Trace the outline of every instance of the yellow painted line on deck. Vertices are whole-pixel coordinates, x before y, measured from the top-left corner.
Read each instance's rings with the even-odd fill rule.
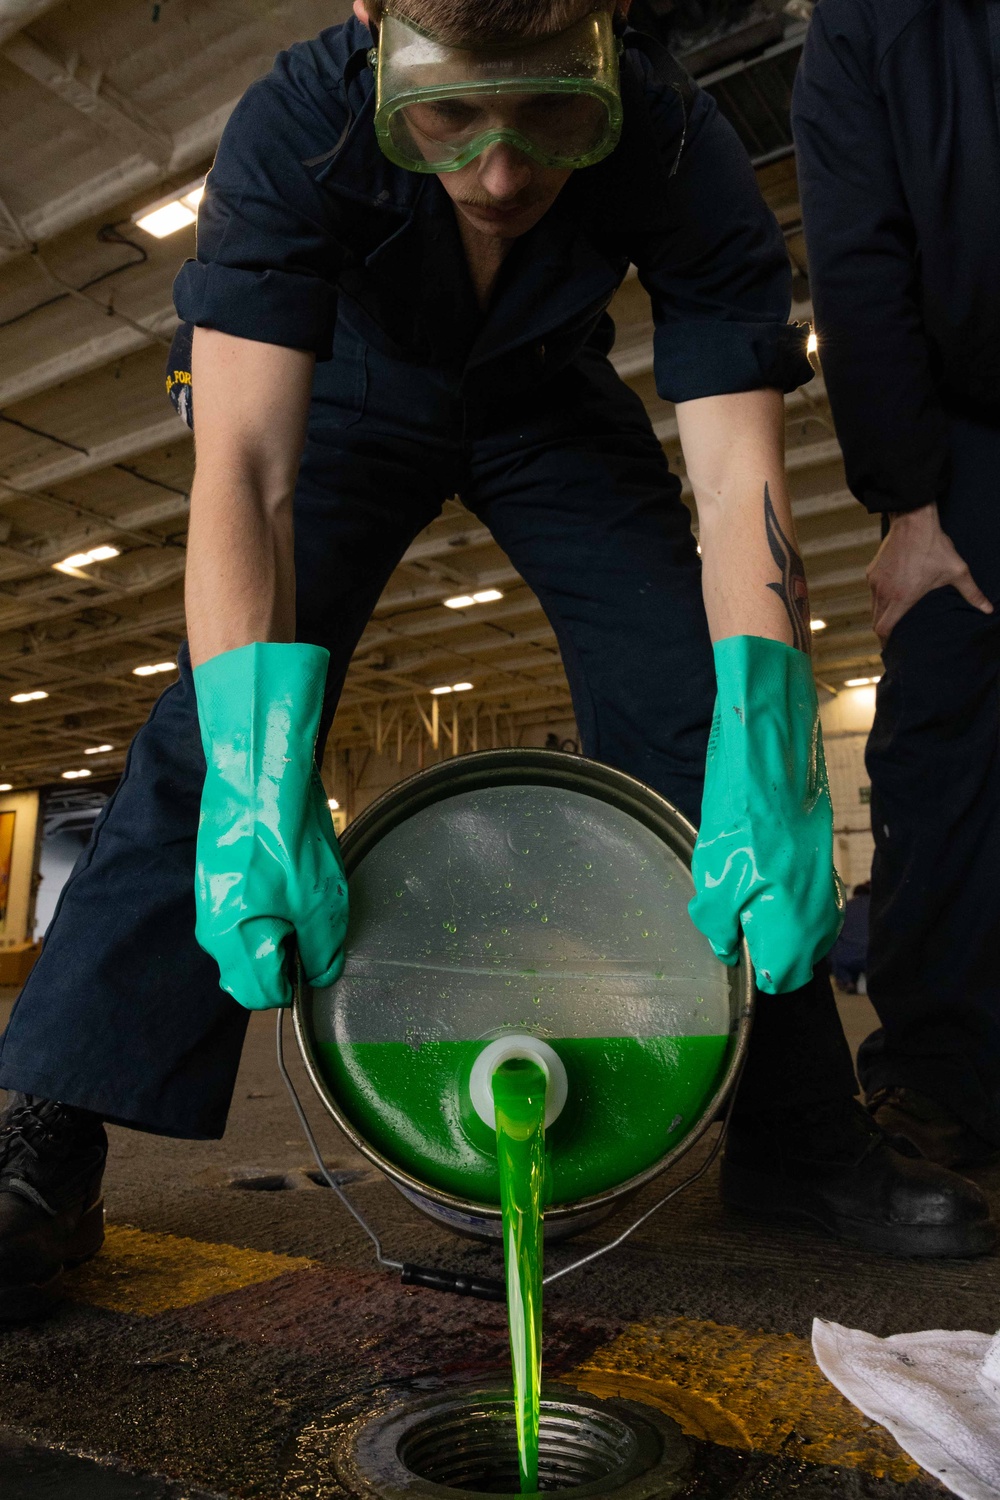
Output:
[[[903,1484],[923,1474],[886,1431],[863,1416],[826,1380],[814,1361],[809,1341],[795,1336],[748,1332],[744,1328],[682,1318],[633,1325],[561,1379],[597,1396],[629,1398],[657,1407],[674,1418],[687,1434],[726,1446],[778,1454],[796,1461],[856,1468]]]
[[[767,1334],[701,1320],[677,1318],[632,1325],[560,1379],[594,1395],[632,1399],[664,1410],[691,1436],[738,1449],[776,1453],[795,1461],[851,1467],[904,1484],[922,1474],[886,1431],[863,1416],[824,1378],[814,1361],[809,1341],[790,1334]],[[109,1224],[103,1253],[67,1276],[67,1290],[72,1300],[126,1314],[152,1316],[318,1266],[309,1258],[253,1250]]]
[[[187,1306],[293,1272],[312,1268],[315,1263],[307,1258],[243,1249],[226,1244],[203,1242],[180,1236],[149,1233],[131,1227],[107,1224],[104,1250],[94,1259],[70,1274],[65,1281],[68,1294],[73,1300],[123,1313],[148,1316]]]

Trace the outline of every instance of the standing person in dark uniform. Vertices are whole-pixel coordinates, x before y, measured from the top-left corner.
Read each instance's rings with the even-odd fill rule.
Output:
[[[867,510],[888,516],[888,532],[869,571],[875,628],[883,647],[884,670],[867,754],[876,852],[872,876],[868,992],[883,1025],[861,1047],[858,1070],[876,1119],[903,1148],[952,1167],[984,1162],[1000,1151],[1000,617],[1000,450],[1000,8],[996,0],[819,0],[795,89],[794,122],[812,287],[823,368],[851,489]]]
[[[847,902],[843,927],[831,951],[829,960],[833,978],[838,987],[848,993],[856,993],[859,980],[867,974],[870,895],[871,891],[870,880],[855,886]]]
[[[783,471],[783,392],[809,378],[801,330],[787,325],[790,268],[737,137],[661,49],[591,0],[409,0],[369,16],[358,0],[356,19],[280,56],[271,75],[251,88],[226,129],[201,210],[197,256],[176,281],[178,311],[194,328],[191,391],[198,444],[186,580],[190,654],[134,743],[122,783],[76,872],[3,1042],[0,1083],[32,1097],[8,1121],[0,1196],[0,1264],[8,1307],[99,1241],[101,1119],[188,1138],[222,1134],[249,1009],[287,1004],[283,945],[294,932],[309,981],[328,984],[341,967],[347,893],[313,755],[326,737],[352,651],[392,569],[452,493],[483,519],[542,601],[559,639],[585,751],[648,782],[701,824],[692,915],[723,959],[734,963],[742,925],[763,993],[723,1170],[725,1202],[761,1217],[792,1217],[889,1254],[979,1254],[995,1239],[984,1198],[960,1177],[895,1155],[855,1101],[852,1064],[822,966],[842,919],[809,648],[808,608]],[[653,301],[658,390],[674,402],[701,518],[704,578],[680,492],[640,401],[613,372],[608,303],[633,261]],[[21,1197],[12,1171],[30,1175]]]

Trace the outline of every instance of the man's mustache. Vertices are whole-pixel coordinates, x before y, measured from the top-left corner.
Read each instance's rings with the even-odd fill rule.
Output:
[[[478,208],[511,210],[528,208],[532,206],[532,200],[517,197],[507,200],[497,200],[487,194],[473,192],[461,201],[464,205]]]

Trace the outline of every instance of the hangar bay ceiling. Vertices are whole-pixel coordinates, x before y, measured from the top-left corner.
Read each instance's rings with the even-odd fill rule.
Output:
[[[165,684],[183,630],[182,579],[193,444],[164,398],[163,369],[174,320],[170,287],[179,262],[194,251],[193,226],[158,240],[132,222],[143,208],[181,193],[204,176],[233,103],[283,46],[347,16],[346,0],[0,0],[0,782],[18,787],[55,782],[68,771],[107,777],[120,771],[128,742]],[[455,499],[412,546],[395,572],[356,653],[334,729],[335,746],[394,749],[418,735],[450,752],[515,736],[523,725],[565,722],[571,709],[555,640],[537,601],[481,525]],[[864,571],[878,543],[878,526],[848,493],[821,377],[787,398],[788,467],[815,616],[826,624],[815,636],[817,677],[831,688],[878,671],[877,645],[869,627]],[[809,318],[808,282],[788,118],[789,89],[805,28],[808,0],[793,0],[783,11],[744,6],[739,24],[691,44],[690,60],[749,146],[763,190],[782,224],[796,275],[796,317]],[[673,411],[654,394],[649,302],[633,277],[614,300],[617,369],[645,401],[670,461],[683,474]]]

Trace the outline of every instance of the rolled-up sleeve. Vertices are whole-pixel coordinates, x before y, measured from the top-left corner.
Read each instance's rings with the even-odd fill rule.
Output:
[[[791,297],[791,270],[780,229],[760,194],[748,156],[731,126],[719,113],[713,99],[700,90],[695,94],[677,167],[667,184],[667,226],[644,236],[634,255],[640,279],[651,297],[654,320],[654,368],[658,394],[674,402],[764,388],[790,391],[813,378],[805,349],[808,329],[787,322]],[[671,101],[663,100],[660,112],[652,108],[654,127],[660,113],[665,124]]]
[[[822,364],[851,491],[871,511],[908,511],[936,501],[946,492],[948,473],[947,423],[934,383],[920,305],[916,237],[897,166],[890,122],[876,86],[873,46],[860,5],[822,0],[812,20],[794,90],[793,115],[809,266]]]
[[[199,211],[196,259],[185,262],[173,286],[176,309],[181,320],[237,336],[313,352],[321,359],[329,357],[336,311],[337,279],[344,256],[329,225],[329,204],[306,163],[327,149],[342,127],[327,97],[320,101],[296,88],[294,78],[272,75],[251,87],[228,121]]]

